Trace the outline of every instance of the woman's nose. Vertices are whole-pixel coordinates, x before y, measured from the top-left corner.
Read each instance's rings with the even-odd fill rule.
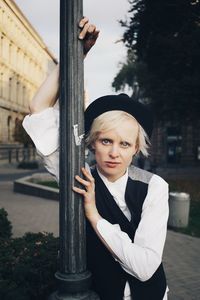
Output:
[[[115,158],[119,156],[119,151],[118,147],[114,146],[110,149],[109,155],[111,156],[109,157]]]

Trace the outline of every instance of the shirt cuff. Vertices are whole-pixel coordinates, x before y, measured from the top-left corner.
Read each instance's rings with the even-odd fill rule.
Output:
[[[105,233],[107,234],[107,233],[109,234],[117,231],[121,229],[120,228],[119,224],[112,224],[108,222],[108,221],[102,218],[103,219],[100,219],[97,223],[97,229],[101,236],[104,237]]]
[[[27,115],[24,119],[22,125],[33,141],[37,149],[42,155],[47,156],[51,154],[57,150],[59,146],[59,118],[58,111],[52,107],[50,107],[38,113],[35,113],[31,115]]]
[[[116,244],[118,243],[116,240],[116,234],[118,237],[119,232],[121,232],[121,228],[120,228],[119,224],[112,224],[108,222],[108,221],[104,219],[100,219],[97,223],[97,225],[96,225],[98,233],[100,234],[103,239],[109,246],[113,251],[115,253]],[[126,233],[125,234],[126,236]]]

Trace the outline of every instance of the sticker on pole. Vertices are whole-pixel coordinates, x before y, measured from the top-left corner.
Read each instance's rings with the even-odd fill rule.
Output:
[[[74,124],[76,125],[73,125],[73,131],[75,139],[75,142],[76,146],[80,146],[83,138],[84,138],[84,134],[83,134],[79,136],[78,133],[78,124]]]

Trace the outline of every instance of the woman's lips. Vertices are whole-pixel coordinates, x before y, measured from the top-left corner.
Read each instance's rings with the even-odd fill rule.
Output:
[[[116,167],[121,163],[117,162],[105,161],[106,166],[110,168],[115,168]]]

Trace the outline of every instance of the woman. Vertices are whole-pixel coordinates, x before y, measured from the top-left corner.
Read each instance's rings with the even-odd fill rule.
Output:
[[[150,113],[145,106],[134,101],[124,94],[100,97],[90,104],[85,113],[85,123],[86,143],[89,149],[95,154],[96,166],[90,170],[82,169],[84,179],[77,175],[76,179],[84,188],[73,187],[73,191],[83,196],[85,213],[87,220],[87,251],[88,267],[93,273],[93,288],[99,295],[102,300],[145,300],[149,299],[158,300],[167,299],[167,288],[165,276],[162,264],[162,254],[166,237],[168,213],[168,185],[161,177],[135,167],[131,165],[132,160],[137,153],[142,152],[146,157],[148,153],[148,138],[151,134],[153,121]],[[55,175],[58,180],[59,134],[59,112],[55,103],[58,92],[58,66],[43,84],[34,98],[30,107],[31,115],[25,117],[23,125],[33,140],[49,172]],[[94,25],[89,24],[88,19],[84,17],[79,24],[82,29],[80,35],[84,42],[85,55],[97,40],[99,32]]]

